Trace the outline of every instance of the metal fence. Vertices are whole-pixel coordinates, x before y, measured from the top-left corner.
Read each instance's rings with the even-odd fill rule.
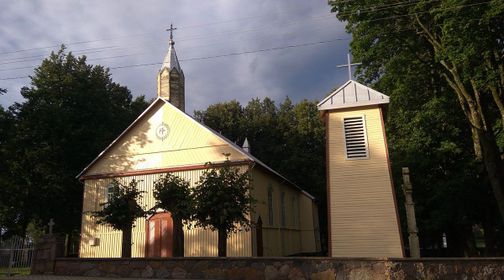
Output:
[[[13,237],[7,240],[0,240],[0,268],[2,272],[8,274],[15,273],[15,271],[24,268],[29,268],[31,265],[33,254],[34,244],[33,240],[27,238],[17,237]]]

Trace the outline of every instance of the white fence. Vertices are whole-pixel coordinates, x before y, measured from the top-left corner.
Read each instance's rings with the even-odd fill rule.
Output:
[[[34,241],[28,238],[13,237],[7,240],[0,240],[0,269],[7,272],[8,274],[12,271],[19,268],[29,268],[31,265],[33,255]]]

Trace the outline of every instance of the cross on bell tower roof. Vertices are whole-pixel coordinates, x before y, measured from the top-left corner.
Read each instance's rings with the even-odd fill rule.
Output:
[[[357,63],[352,63],[351,61],[351,57],[349,52],[347,55],[347,64],[338,65],[335,67],[340,68],[345,67],[349,70],[348,71],[349,80],[352,80],[352,66],[357,66],[363,64],[359,62]]]
[[[172,23],[171,25],[170,23],[170,28],[166,29],[166,31],[170,31],[170,44],[174,44],[173,37],[173,31],[177,29],[178,28],[174,28]]]
[[[173,36],[173,31],[177,29],[173,27],[173,24],[170,24],[170,28],[169,28],[165,30],[170,32],[169,46],[168,51],[168,52],[163,61],[163,63],[161,69],[166,68],[170,69],[171,70],[175,68],[182,75],[182,71],[174,48],[175,41],[174,43]]]

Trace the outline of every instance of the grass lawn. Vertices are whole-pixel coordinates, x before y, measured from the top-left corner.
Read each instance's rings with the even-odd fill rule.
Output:
[[[0,268],[0,278],[4,278],[8,276],[9,272],[10,273],[17,275],[29,275],[30,273],[30,269],[29,267],[27,268],[11,268],[10,270],[7,268]]]

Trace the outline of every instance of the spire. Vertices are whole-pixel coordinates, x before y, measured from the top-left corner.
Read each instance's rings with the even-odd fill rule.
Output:
[[[184,75],[179,63],[174,47],[173,32],[176,28],[171,24],[169,29],[166,30],[170,32],[168,51],[165,57],[157,78],[158,82],[158,96],[167,100],[182,111],[185,111],[185,86]]]
[[[174,43],[173,36],[173,31],[177,29],[173,27],[173,24],[171,24],[169,29],[165,30],[170,32],[170,36],[168,52],[164,59],[161,69],[166,68],[170,69],[168,70],[176,69],[181,73],[182,73],[176,53],[174,47],[175,41]]]
[[[242,146],[242,149],[248,153],[250,153],[250,145],[247,138],[246,137]]]

